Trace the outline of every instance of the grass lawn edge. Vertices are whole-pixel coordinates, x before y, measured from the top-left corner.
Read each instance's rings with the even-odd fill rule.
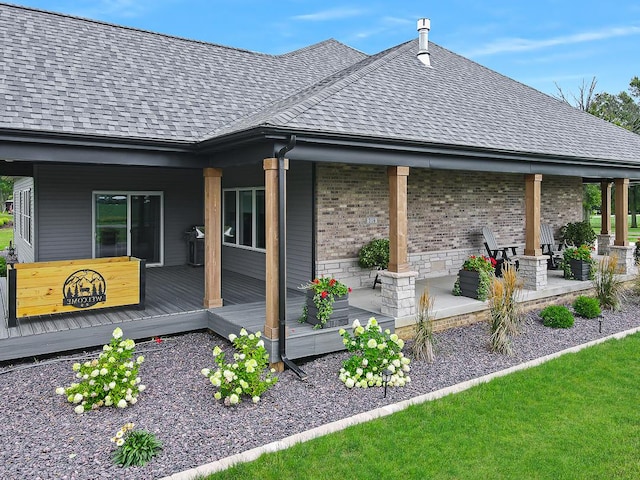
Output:
[[[176,473],[161,480],[190,480],[194,478],[201,478],[227,469],[233,466],[254,461],[264,454],[284,450],[298,444],[333,433],[341,431],[349,427],[387,416],[406,409],[411,406],[424,403],[442,398],[452,394],[459,393],[497,378],[505,376],[515,372],[535,367],[567,354],[575,353],[587,348],[612,340],[618,340],[630,335],[640,332],[640,327],[628,330],[590,341],[586,343],[572,347],[479,377],[399,402],[361,413],[304,431],[264,445],[188,470]]]

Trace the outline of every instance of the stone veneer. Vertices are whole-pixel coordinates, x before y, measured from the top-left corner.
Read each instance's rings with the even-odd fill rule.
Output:
[[[495,173],[447,171],[411,168],[408,180],[408,260],[412,271],[418,272],[417,279],[454,274],[468,255],[485,253],[481,231],[483,226],[491,227],[499,243],[524,245],[524,175]],[[333,275],[353,288],[372,287],[376,272],[362,269],[357,265],[357,255],[360,248],[373,238],[387,238],[389,225],[388,209],[389,199],[386,167],[336,164],[318,164],[316,171],[316,271],[318,276]],[[542,222],[551,224],[557,237],[560,226],[582,217],[582,183],[579,177],[545,176],[542,182],[541,202]]]

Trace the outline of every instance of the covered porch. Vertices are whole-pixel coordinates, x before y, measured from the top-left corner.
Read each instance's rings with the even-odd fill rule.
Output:
[[[0,296],[2,304],[0,311],[0,362],[101,346],[109,341],[113,329],[119,326],[128,338],[139,339],[164,336],[197,330],[208,329],[224,337],[245,328],[250,331],[262,331],[265,323],[265,281],[230,271],[223,271],[222,291],[225,305],[212,309],[203,308],[204,272],[202,268],[187,266],[157,268],[147,268],[145,308],[125,307],[22,318],[18,319],[16,327],[7,327],[6,314],[6,280],[0,280]],[[313,330],[310,324],[300,324],[298,320],[305,300],[302,292],[289,288],[287,306],[287,355],[292,359],[321,354],[342,349],[342,344],[336,328]],[[354,305],[349,308],[349,320],[369,318],[374,313]],[[267,347],[275,360],[278,353],[278,344],[267,340]],[[384,327],[393,329],[393,319],[377,314]]]
[[[223,277],[224,306],[208,310],[202,306],[204,275],[203,269],[186,266],[147,269],[147,300],[143,311],[128,307],[19,319],[17,327],[7,328],[5,319],[0,320],[0,362],[97,347],[107,343],[114,328],[120,326],[129,338],[140,339],[170,335],[195,330],[208,329],[224,337],[237,332],[243,327],[250,331],[262,330],[265,320],[265,282],[236,273],[225,271]],[[436,320],[436,330],[482,321],[487,313],[488,303],[451,294],[455,276],[443,276],[416,281],[416,305],[420,295],[427,286],[435,301],[433,314]],[[337,328],[314,330],[309,324],[300,324],[297,320],[302,310],[304,298],[300,291],[289,288],[287,306],[287,334],[286,353],[289,358],[296,359],[343,349]],[[409,336],[415,320],[414,315],[395,319],[382,314],[382,293],[379,287],[355,289],[350,296],[349,321],[357,319],[365,321],[373,315],[387,328],[395,329],[402,336]],[[523,290],[520,300],[529,308],[546,303],[567,300],[592,288],[592,283],[562,279],[562,270],[549,271],[547,286],[541,290]],[[266,340],[273,357],[277,356],[277,345]],[[3,294],[6,285],[1,283]]]

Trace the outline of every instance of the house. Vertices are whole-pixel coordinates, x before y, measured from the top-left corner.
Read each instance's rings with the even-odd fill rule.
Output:
[[[608,212],[611,184],[616,184],[616,216],[626,219],[627,183],[640,178],[640,137],[594,117],[432,43],[428,38],[428,21],[420,20],[418,37],[372,56],[333,40],[274,56],[6,4],[0,4],[0,173],[15,176],[16,249],[20,263],[122,255],[140,256],[151,266],[181,265],[188,262],[186,234],[195,225],[205,225],[203,304],[208,308],[222,307],[221,285],[224,271],[241,273],[266,282],[266,338],[278,340],[281,298],[287,290],[320,275],[333,275],[354,287],[371,286],[371,273],[357,268],[357,250],[373,238],[390,237],[391,262],[382,279],[383,313],[397,319],[415,314],[415,279],[454,273],[469,254],[482,251],[481,228],[489,224],[502,242],[523,245],[520,268],[528,289],[546,286],[546,263],[539,246],[541,221],[557,227],[581,218],[582,182],[601,183]],[[627,272],[633,269],[633,253],[626,243],[626,229],[618,228],[613,247]],[[600,243],[609,246],[611,233],[605,224]]]

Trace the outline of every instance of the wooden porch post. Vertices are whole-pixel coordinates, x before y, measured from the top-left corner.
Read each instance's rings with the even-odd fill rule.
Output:
[[[611,233],[611,183],[608,181],[602,181],[601,184],[601,230],[600,234],[607,235]]]
[[[407,237],[408,223],[407,216],[408,212],[407,203],[407,178],[409,174],[409,167],[397,166],[387,168],[387,173],[389,180],[389,215],[390,259],[388,267],[388,271],[398,273],[403,273],[409,271],[407,252]]]
[[[265,191],[266,265],[265,279],[266,287],[266,317],[263,332],[266,337],[273,340],[278,339],[279,335],[279,238],[279,229],[278,214],[279,210],[278,177],[278,158],[268,158],[263,160],[263,168],[265,172]],[[285,174],[288,167],[288,159],[285,159]]]
[[[217,168],[205,168],[203,173],[205,185],[205,205],[204,210],[205,232],[205,254],[204,303],[204,308],[222,307],[223,303],[221,295],[221,282],[222,270],[221,259],[222,227],[221,223],[222,211],[222,189],[221,184],[222,170]]]
[[[542,174],[529,174],[525,176],[525,246],[524,255],[529,256],[538,256],[542,255],[540,240],[541,199],[541,188]]]
[[[614,246],[627,246],[629,242],[628,241],[628,195],[629,179],[625,178],[617,178],[615,181],[615,212],[616,228]]]

